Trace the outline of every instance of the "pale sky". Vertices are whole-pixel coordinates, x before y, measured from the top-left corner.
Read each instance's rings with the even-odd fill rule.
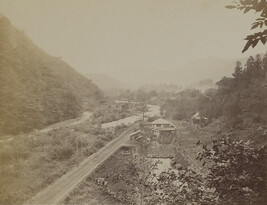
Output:
[[[241,52],[245,43],[243,39],[247,34],[251,34],[250,25],[255,17],[254,13],[243,14],[237,10],[230,10],[223,7],[232,1],[225,0],[0,0],[0,13],[8,17],[14,26],[22,30],[40,47],[50,54],[61,58],[80,72],[109,73],[123,69],[151,70],[156,69],[175,69],[176,67],[195,60],[210,57],[232,59],[249,56],[253,54],[266,52],[266,46],[259,46],[243,54]]]

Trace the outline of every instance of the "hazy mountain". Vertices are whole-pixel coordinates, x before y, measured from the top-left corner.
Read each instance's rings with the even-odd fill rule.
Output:
[[[203,80],[208,79],[215,81],[215,82],[219,80],[224,76],[231,76],[232,74],[237,60],[229,59],[208,58],[203,59],[195,61],[187,64],[180,69],[185,70],[185,71],[182,75],[184,79],[190,79],[186,82],[191,83],[196,83]]]
[[[90,73],[83,75],[85,76],[89,79],[91,79],[93,83],[95,83],[99,88],[103,90],[118,89],[128,89],[129,87],[130,86],[126,84],[109,76],[110,75],[99,73]]]
[[[0,134],[15,134],[32,130],[34,128],[41,128],[45,126],[59,121],[77,117],[85,109],[90,109],[102,99],[102,95],[96,85],[78,73],[67,64],[58,58],[50,56],[39,48],[21,31],[14,28],[6,17],[0,15]]]
[[[163,83],[181,85],[188,85],[193,84],[205,79],[210,79],[216,82],[224,76],[230,76],[233,71],[235,66],[236,60],[232,59],[205,58],[201,60],[197,60],[176,68],[172,69],[163,68],[161,69],[140,69],[142,68],[128,70],[126,69],[121,69],[115,70],[109,73],[110,77],[115,77],[118,79],[122,79],[126,82],[136,87],[148,84],[158,84]]]

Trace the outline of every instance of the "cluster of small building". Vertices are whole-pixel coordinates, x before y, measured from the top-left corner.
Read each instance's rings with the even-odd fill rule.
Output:
[[[162,118],[160,118],[152,122],[143,122],[142,125],[142,129],[140,129],[131,134],[130,137],[131,141],[134,141],[139,140],[144,137],[145,131],[147,135],[147,129],[152,134],[154,139],[158,139],[161,136],[166,136],[171,134],[175,134],[177,131],[177,129],[175,125],[174,125],[170,122]],[[192,123],[197,124],[201,126],[204,126],[208,124],[208,118],[203,115],[199,112],[198,112],[191,117]],[[150,140],[149,136],[148,139],[149,140]]]

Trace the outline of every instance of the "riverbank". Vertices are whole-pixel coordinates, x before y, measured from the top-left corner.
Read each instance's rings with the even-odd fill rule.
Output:
[[[133,124],[138,121],[142,119],[142,114],[137,114],[139,115],[136,115],[125,118],[115,121],[102,124],[102,128],[106,129],[109,128],[118,126],[127,125],[127,126]],[[148,111],[144,113],[144,116],[149,117],[153,117],[160,116],[160,106],[156,105],[147,105],[148,109]]]

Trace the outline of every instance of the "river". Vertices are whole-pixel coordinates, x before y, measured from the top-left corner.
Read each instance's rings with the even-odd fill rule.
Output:
[[[102,124],[102,128],[104,128],[104,129],[118,126],[125,125],[129,125],[133,124],[139,120],[143,119],[142,118],[142,114],[140,114],[138,115],[132,116],[124,118],[119,120],[106,123]],[[148,117],[160,116],[160,106],[158,105],[148,105],[148,110],[149,111],[145,112],[145,116]]]

